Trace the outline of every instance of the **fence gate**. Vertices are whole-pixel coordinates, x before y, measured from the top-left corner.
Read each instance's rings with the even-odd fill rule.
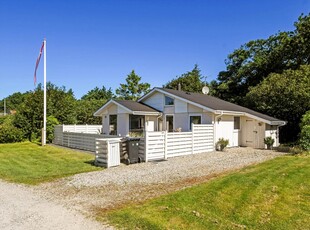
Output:
[[[108,160],[109,161],[108,163],[109,167],[117,166],[120,165],[120,142],[119,140],[115,141],[115,140],[113,141],[107,141],[108,151],[109,155]]]

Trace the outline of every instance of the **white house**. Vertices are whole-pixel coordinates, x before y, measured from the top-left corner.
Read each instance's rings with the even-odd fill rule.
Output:
[[[257,148],[264,148],[264,138],[270,136],[275,139],[274,147],[279,145],[279,126],[284,126],[286,122],[232,103],[228,102],[212,96],[203,94],[186,92],[182,91],[162,88],[155,88],[142,97],[137,101],[111,100],[102,106],[94,115],[102,117],[103,133],[113,135],[128,136],[130,132],[159,131],[177,132],[191,131],[192,124],[214,124],[214,140],[216,141],[220,138],[229,139],[229,147],[236,146],[247,146]]]

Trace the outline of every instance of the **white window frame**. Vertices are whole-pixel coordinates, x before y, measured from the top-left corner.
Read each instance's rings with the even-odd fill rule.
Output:
[[[116,131],[115,129],[116,133],[115,135],[117,135],[118,131],[118,114],[116,114],[112,113],[114,114],[110,114],[108,115],[109,127],[109,131],[108,129],[109,135],[111,135],[110,132],[111,134],[110,125],[111,127],[110,120],[110,116],[114,116],[115,114],[116,118]]]
[[[164,102],[164,106],[166,107],[170,107],[175,106],[175,98],[165,95],[164,96],[164,100],[163,98]],[[166,97],[171,98],[173,101],[173,105],[166,105]]]
[[[234,116],[234,121],[233,126],[234,124],[234,130],[236,131],[239,130],[237,131],[241,130],[241,117],[239,116]],[[239,129],[235,129],[235,117],[239,117]]]

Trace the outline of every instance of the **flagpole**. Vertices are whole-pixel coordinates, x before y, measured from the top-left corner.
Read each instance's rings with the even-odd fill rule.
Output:
[[[43,130],[43,136],[42,145],[46,145],[46,106],[47,108],[46,104],[47,100],[46,99],[46,40],[44,37],[44,112],[43,127],[44,125]]]

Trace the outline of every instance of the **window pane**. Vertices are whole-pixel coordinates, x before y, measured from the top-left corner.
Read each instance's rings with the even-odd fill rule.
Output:
[[[240,129],[240,117],[234,117],[234,129]]]
[[[166,116],[166,126],[168,130],[168,132],[173,132],[174,128],[173,127],[173,116]]]
[[[130,115],[129,118],[129,128],[131,132],[135,131],[139,131],[143,130],[144,126],[144,120],[145,120],[143,115]]]
[[[193,124],[201,124],[201,116],[190,116],[190,129],[192,125]]]
[[[109,134],[112,135],[117,135],[117,115],[110,115],[109,118],[110,125],[109,130]]]
[[[174,105],[174,99],[167,96],[165,96],[165,105]]]

